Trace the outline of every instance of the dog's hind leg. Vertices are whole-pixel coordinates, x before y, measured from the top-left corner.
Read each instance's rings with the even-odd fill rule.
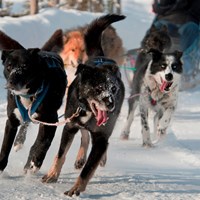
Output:
[[[124,127],[123,128],[122,132],[120,136],[121,139],[123,140],[127,140],[129,139],[130,129],[131,126],[134,119],[134,115],[136,108],[138,104],[138,103],[132,100],[129,100],[129,110],[127,120]]]
[[[11,116],[8,120],[7,118],[5,129],[4,137],[1,149],[0,158],[0,171],[3,171],[7,165],[8,159],[10,152],[11,149],[16,135],[18,126],[20,125],[19,120],[13,115],[15,114],[11,114]]]
[[[74,165],[76,169],[81,169],[85,163],[87,158],[87,151],[89,146],[90,138],[89,132],[85,129],[80,129],[81,133],[81,145],[79,151],[77,155],[76,160]]]
[[[65,161],[65,158],[68,151],[71,145],[75,135],[78,131],[80,129],[76,128],[70,128],[70,125],[68,124],[66,124],[63,130],[61,141],[58,153],[54,160],[54,161],[50,169],[46,175],[42,177],[42,182],[50,183],[51,182],[56,182],[58,178],[61,171],[61,169]]]
[[[14,149],[16,152],[22,148],[24,143],[26,139],[27,130],[29,125],[29,122],[24,122],[26,123],[22,124],[19,130],[15,140],[14,143]]]
[[[158,126],[157,133],[159,138],[163,138],[166,134],[166,131],[170,123],[172,115],[174,112],[175,108],[176,107],[172,106],[167,109],[165,111],[161,117],[160,115],[160,118],[158,120]]]
[[[82,170],[74,185],[70,190],[65,192],[66,195],[71,196],[75,194],[76,195],[78,195],[81,194],[79,193],[84,191],[89,181],[92,177],[95,171],[98,166],[103,155],[105,153],[108,146],[108,138],[103,137],[104,133],[91,133],[93,141],[92,142],[92,148],[87,161]]]

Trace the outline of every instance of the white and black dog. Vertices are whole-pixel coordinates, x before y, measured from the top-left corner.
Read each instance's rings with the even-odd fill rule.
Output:
[[[181,57],[183,52],[175,51],[172,53],[161,53],[160,51],[151,49],[149,53],[152,54],[152,58],[149,63],[141,67],[134,77],[133,84],[137,89],[133,90],[139,92],[140,95],[136,94],[136,93],[131,95],[133,96],[129,98],[129,103],[130,101],[132,106],[129,110],[128,119],[124,131],[129,132],[134,115],[134,112],[139,101],[140,108],[143,142],[143,146],[152,146],[150,135],[150,130],[148,120],[148,109],[155,111],[154,124],[154,133],[161,136],[166,134],[166,130],[169,125],[172,116],[176,107],[179,88],[182,71],[183,71]]]

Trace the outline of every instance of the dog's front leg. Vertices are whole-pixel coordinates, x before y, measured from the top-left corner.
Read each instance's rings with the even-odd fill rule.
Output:
[[[81,133],[81,144],[77,155],[76,160],[74,165],[76,169],[81,169],[85,163],[87,158],[87,152],[90,140],[90,136],[88,130],[84,129],[80,129]]]
[[[159,138],[160,136],[160,138],[165,136],[166,135],[166,131],[168,127],[173,113],[174,113],[175,107],[173,106],[171,107],[170,107],[166,110],[164,111],[162,116],[158,119],[158,123],[157,132]]]
[[[11,118],[10,116],[9,119],[7,119],[5,128],[4,137],[1,150],[0,157],[0,171],[3,171],[7,165],[8,159],[10,152],[11,149],[14,141],[14,139],[16,135],[18,126],[20,125],[19,120],[13,115],[15,114],[11,114]]]
[[[42,164],[48,150],[54,137],[57,126],[49,126],[40,124],[39,129],[39,131],[36,140],[34,144],[31,148],[27,162],[24,168],[25,172],[29,171],[34,173],[38,171],[40,168]]]
[[[143,146],[148,147],[152,147],[152,144],[150,136],[150,129],[148,123],[148,108],[142,105],[140,105],[141,122],[142,128],[143,144]]]
[[[58,178],[61,171],[61,169],[65,161],[65,158],[68,151],[71,145],[74,138],[74,136],[78,131],[80,129],[76,128],[73,128],[69,125],[71,124],[66,124],[63,130],[61,141],[58,153],[54,160],[54,161],[50,169],[46,175],[42,177],[42,182],[50,183],[51,182],[56,182]]]
[[[87,161],[82,171],[73,187],[68,191],[65,192],[66,195],[71,196],[75,194],[76,195],[78,195],[85,190],[88,183],[90,179],[93,175],[95,171],[99,164],[102,157],[106,151],[108,144],[108,139],[100,135],[105,134],[103,133],[93,133],[92,135],[93,143],[91,151]]]

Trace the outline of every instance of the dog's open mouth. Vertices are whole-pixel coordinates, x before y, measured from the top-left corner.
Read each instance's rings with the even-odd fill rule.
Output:
[[[107,111],[100,109],[96,102],[92,101],[91,103],[90,101],[90,106],[92,111],[94,114],[97,121],[97,126],[101,126],[101,125],[106,123],[108,119],[107,115]]]
[[[161,92],[168,91],[169,91],[171,86],[172,86],[173,82],[169,82],[167,81],[161,80],[162,84],[161,83],[160,90]]]

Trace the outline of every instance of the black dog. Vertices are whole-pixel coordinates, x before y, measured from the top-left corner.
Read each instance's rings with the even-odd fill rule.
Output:
[[[29,115],[37,119],[45,122],[54,123],[58,121],[57,111],[61,106],[66,87],[66,74],[64,70],[63,61],[55,52],[59,51],[62,47],[62,31],[58,30],[54,34],[46,43],[41,50],[37,48],[31,49],[26,49],[20,44],[2,32],[0,32],[0,49],[13,49],[11,50],[3,50],[1,58],[4,66],[4,75],[7,81],[6,86],[8,90],[7,99],[8,102],[7,107],[7,115],[8,117],[5,128],[5,132],[0,157],[0,170],[3,171],[7,165],[9,154],[15,138],[17,130],[21,123],[30,121]],[[27,162],[24,169],[34,172],[40,168],[52,141],[56,130],[56,126],[49,126],[40,124],[37,138],[34,144],[31,148]],[[55,51],[53,52],[46,52],[48,51]]]
[[[89,56],[89,60],[84,64],[79,65],[76,73],[76,77],[69,88],[67,103],[66,107],[65,116],[70,121],[64,126],[60,147],[58,153],[52,166],[47,175],[43,176],[43,182],[53,182],[58,179],[66,154],[72,142],[75,135],[80,128],[85,128],[91,133],[92,143],[92,148],[86,163],[74,186],[64,194],[71,196],[74,194],[77,195],[84,191],[89,181],[99,164],[102,157],[106,151],[108,144],[108,140],[111,135],[120,111],[124,97],[124,88],[119,69],[115,61],[105,58],[101,46],[101,33],[107,26],[114,22],[124,19],[124,16],[116,15],[113,14],[104,16],[92,22],[87,31],[85,37],[85,41],[87,53]]]

